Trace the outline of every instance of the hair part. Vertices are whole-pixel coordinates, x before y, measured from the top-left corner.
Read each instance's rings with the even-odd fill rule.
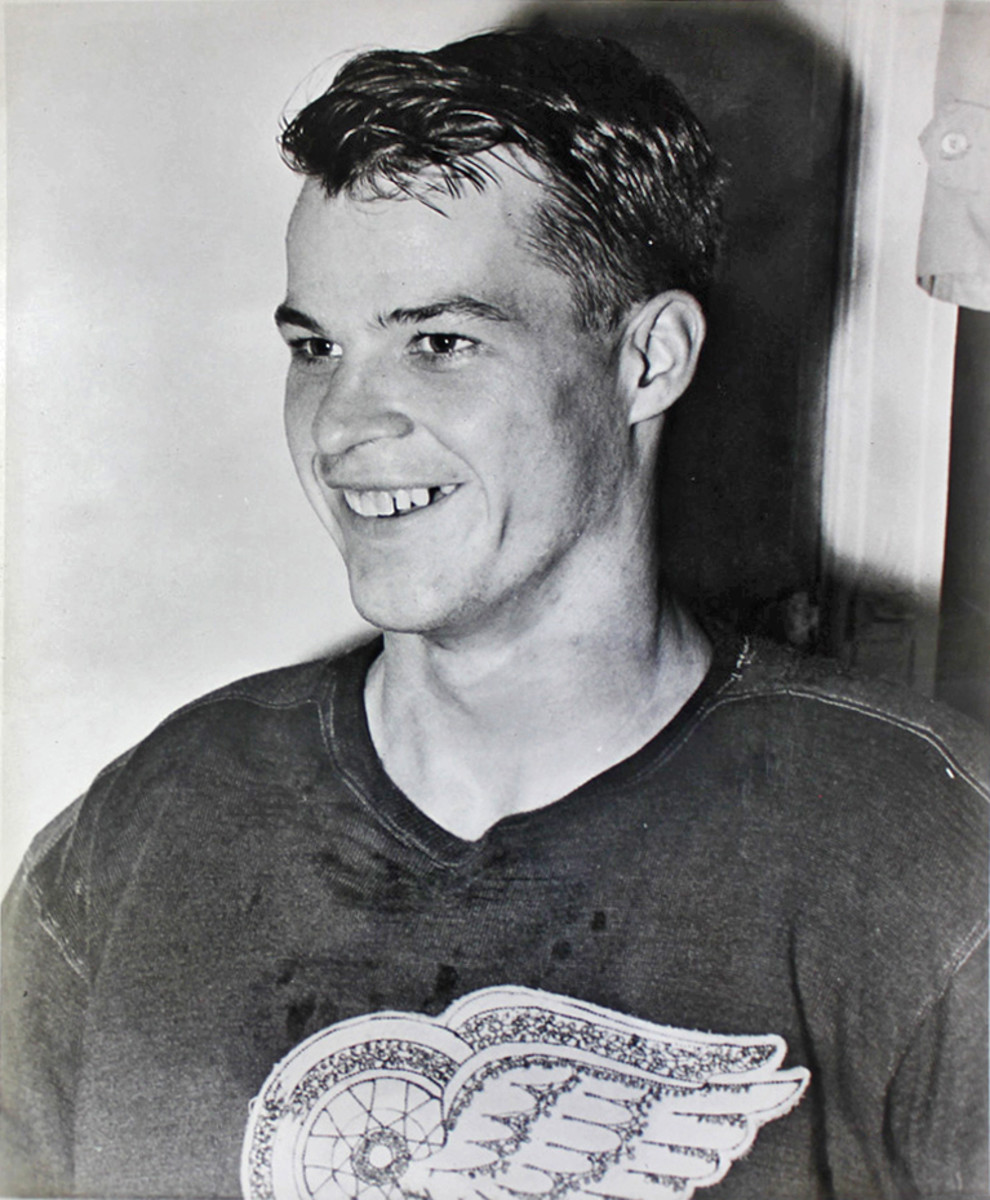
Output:
[[[486,151],[509,148],[502,162],[525,171],[526,157],[540,168],[533,176],[546,185],[546,197],[537,207],[531,238],[533,252],[572,281],[578,318],[590,328],[615,327],[630,307],[662,291],[681,288],[705,301],[721,243],[721,172],[705,132],[675,87],[660,74],[649,72],[629,50],[609,40],[517,31],[479,35],[430,53],[371,50],[345,63],[328,90],[286,123],[279,142],[291,168],[320,181],[329,198],[342,193],[385,198],[412,196],[428,204],[438,191],[458,197],[468,185],[482,190],[496,178]]]

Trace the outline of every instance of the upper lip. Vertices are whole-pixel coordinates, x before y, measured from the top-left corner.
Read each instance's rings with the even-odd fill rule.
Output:
[[[335,472],[330,464],[324,465],[317,456],[314,465],[314,472],[321,483],[326,487],[337,490],[364,491],[384,491],[409,490],[422,487],[429,488],[460,484],[461,479],[429,474],[425,472],[401,479],[391,475],[375,476],[368,472]]]
[[[378,481],[370,482],[334,482],[324,479],[325,485],[332,490],[358,492],[376,491],[393,492],[401,490],[410,490],[422,488],[430,489],[439,487],[456,486],[462,481],[451,479],[440,479],[426,480],[420,479],[410,482],[382,482]]]

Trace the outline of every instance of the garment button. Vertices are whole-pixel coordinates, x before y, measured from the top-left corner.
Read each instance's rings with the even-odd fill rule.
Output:
[[[940,142],[940,152],[944,158],[958,158],[967,152],[970,146],[970,142],[965,133],[956,130],[945,133]]]

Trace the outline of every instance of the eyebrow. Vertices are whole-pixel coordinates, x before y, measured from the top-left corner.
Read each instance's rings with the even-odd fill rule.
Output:
[[[383,328],[391,324],[414,324],[429,321],[443,315],[466,315],[489,321],[508,322],[519,319],[517,313],[469,296],[459,295],[440,299],[422,306],[396,308],[387,314],[378,314],[376,324]],[[275,308],[274,319],[278,325],[294,325],[322,336],[326,333],[320,322],[302,311],[284,303]]]
[[[376,322],[382,326],[389,324],[412,324],[429,321],[443,315],[457,315],[470,316],[490,321],[507,322],[518,319],[518,314],[485,301],[462,295],[458,295],[439,299],[427,305],[407,308],[402,307],[394,309],[386,316],[379,315]]]
[[[324,332],[320,324],[315,319],[300,311],[286,304],[279,304],[274,313],[274,320],[279,325],[293,325],[307,329],[316,334],[320,334]]]

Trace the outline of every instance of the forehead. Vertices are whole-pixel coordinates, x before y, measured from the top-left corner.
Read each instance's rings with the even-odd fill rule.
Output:
[[[536,210],[545,193],[543,183],[504,166],[481,191],[468,183],[458,198],[439,190],[402,198],[365,198],[342,194],[329,199],[317,181],[306,181],[291,218],[288,235],[289,294],[293,303],[385,307],[427,303],[438,294],[463,294],[535,311],[548,306],[571,317],[574,306],[570,281],[538,258],[531,241]]]

